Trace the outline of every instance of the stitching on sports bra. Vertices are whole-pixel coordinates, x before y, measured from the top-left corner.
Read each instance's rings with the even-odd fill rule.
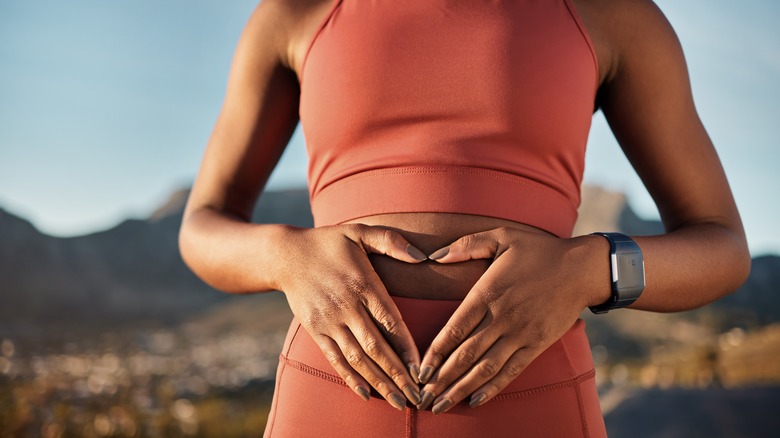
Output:
[[[301,67],[299,88],[302,87],[303,82],[305,74],[305,69],[309,55],[314,45],[322,31],[327,24],[331,19],[335,12],[342,2],[342,0],[330,0],[334,2],[331,4],[327,13],[320,23],[316,30],[314,35],[309,43],[302,62]]]
[[[570,0],[563,0],[563,1],[584,39],[588,47],[594,62],[595,70],[594,99],[597,92],[598,92],[599,78],[599,68],[600,70],[598,59],[593,42],[592,41],[587,30],[584,25],[579,15]]]

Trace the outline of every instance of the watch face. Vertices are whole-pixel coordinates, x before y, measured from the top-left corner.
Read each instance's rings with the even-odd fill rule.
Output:
[[[627,252],[619,254],[617,258],[618,278],[618,286],[621,288],[631,288],[644,286],[644,274],[642,252]]]

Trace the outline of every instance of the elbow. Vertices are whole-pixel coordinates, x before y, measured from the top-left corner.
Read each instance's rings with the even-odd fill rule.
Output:
[[[725,282],[726,288],[724,296],[736,292],[746,281],[750,274],[752,261],[746,240],[743,236],[738,241],[734,249],[730,251],[731,257],[728,258],[728,264],[726,272],[729,272],[729,281]]]
[[[203,260],[204,254],[197,250],[198,245],[196,244],[197,238],[195,234],[195,230],[192,229],[192,225],[188,226],[186,220],[183,219],[178,235],[178,249],[180,257],[186,267],[199,279],[208,286],[219,291],[224,291],[221,284],[215,281],[209,273],[207,269],[208,261]]]
[[[192,249],[191,238],[190,234],[191,232],[187,224],[186,215],[185,215],[179,228],[177,244],[180,258],[189,270],[199,277],[196,271],[195,255]]]
[[[211,281],[208,269],[208,253],[203,251],[203,239],[199,234],[194,215],[189,215],[185,214],[179,227],[177,245],[180,258],[186,267],[197,277],[206,284],[211,287],[219,290],[220,288]]]
[[[751,257],[746,244],[743,254],[740,254],[739,259],[737,263],[738,265],[736,269],[737,272],[735,276],[736,278],[736,282],[732,291],[735,291],[739,288],[745,283],[749,276],[751,271],[752,261]]]

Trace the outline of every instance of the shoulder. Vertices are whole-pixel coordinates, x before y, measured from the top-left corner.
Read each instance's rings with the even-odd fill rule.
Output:
[[[594,44],[599,64],[599,94],[597,98],[597,107],[602,106],[605,95],[628,75],[637,76],[638,70],[642,69],[646,63],[654,63],[675,69],[684,68],[684,60],[680,43],[673,28],[660,8],[651,0],[571,0],[582,19]]]
[[[299,71],[301,53],[305,48],[308,39],[312,36],[314,29],[333,2],[338,0],[262,0],[256,7],[247,25],[248,28],[254,28],[259,37],[266,38],[273,43],[278,53],[281,64],[293,71]]]

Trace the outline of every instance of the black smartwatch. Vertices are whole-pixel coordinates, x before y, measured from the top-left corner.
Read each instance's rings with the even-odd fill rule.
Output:
[[[613,233],[596,232],[591,234],[604,236],[610,243],[611,289],[612,294],[609,300],[603,304],[588,307],[595,314],[606,313],[610,310],[629,306],[638,299],[645,287],[645,272],[642,251],[633,239],[621,233]]]

